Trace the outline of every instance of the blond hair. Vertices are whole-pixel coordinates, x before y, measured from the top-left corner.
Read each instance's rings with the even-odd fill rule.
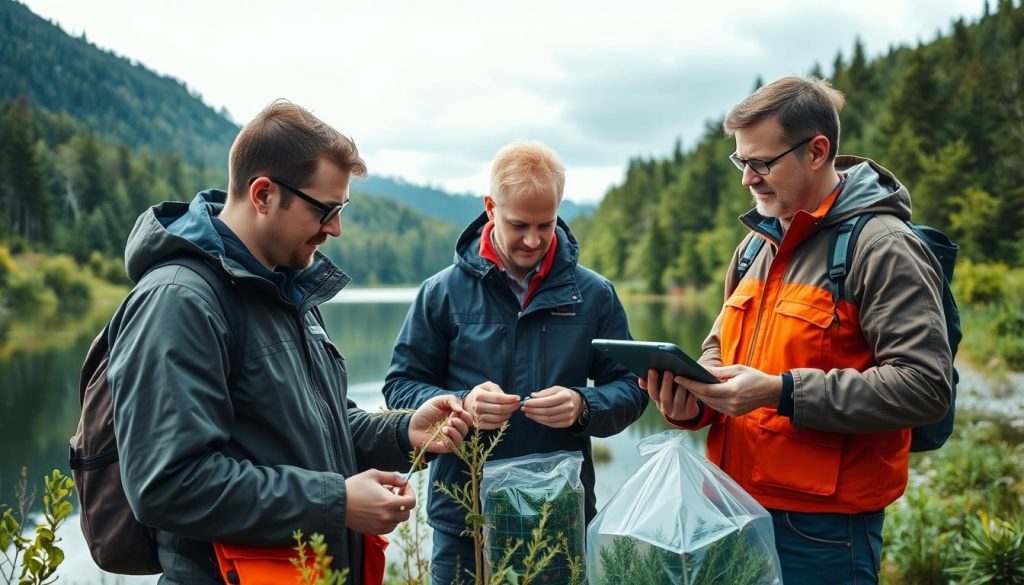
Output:
[[[537,141],[527,140],[518,140],[503,147],[497,154],[492,165],[491,172],[490,193],[492,198],[499,202],[502,197],[533,194],[551,190],[561,202],[565,183],[565,169],[554,150]]]

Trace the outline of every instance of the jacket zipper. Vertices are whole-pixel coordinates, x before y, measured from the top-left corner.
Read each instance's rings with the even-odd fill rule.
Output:
[[[315,366],[309,346],[309,342],[306,328],[301,315],[297,312],[297,322],[302,340],[303,351],[307,362],[307,373],[309,381],[314,391],[318,412],[324,421],[334,451],[333,457],[338,463],[338,472],[345,472],[345,466],[340,457],[342,451],[332,418],[332,411],[325,392],[316,381],[314,376]]]

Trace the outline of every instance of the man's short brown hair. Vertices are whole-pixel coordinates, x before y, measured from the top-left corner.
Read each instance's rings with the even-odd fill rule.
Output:
[[[264,109],[240,131],[231,148],[229,158],[229,192],[232,197],[243,197],[250,180],[258,176],[271,176],[300,188],[307,185],[316,170],[319,159],[324,158],[349,172],[351,176],[362,177],[366,176],[366,167],[353,141],[319,119],[304,108],[285,100],[277,100]],[[282,201],[290,199],[291,193],[282,196]]]
[[[760,88],[737,105],[730,111],[723,125],[726,134],[730,136],[737,130],[752,126],[772,116],[778,121],[783,131],[783,139],[789,142],[795,142],[820,134],[828,138],[830,145],[829,160],[833,160],[838,151],[840,132],[839,112],[845,103],[844,95],[824,80],[815,77],[803,78],[789,75]]]

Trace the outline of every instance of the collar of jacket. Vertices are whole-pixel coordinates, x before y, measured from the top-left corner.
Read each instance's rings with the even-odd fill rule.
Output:
[[[567,224],[559,216],[556,226],[556,236],[558,243],[552,262],[550,272],[538,288],[529,306],[523,310],[523,314],[555,306],[573,305],[582,301],[582,296],[576,282],[575,271],[578,263],[579,245]],[[480,240],[484,226],[490,221],[485,213],[481,213],[463,232],[456,245],[454,264],[460,269],[481,280],[493,273],[496,277],[505,278],[497,272],[501,269],[480,255]],[[547,293],[557,288],[562,292],[553,297]]]
[[[793,235],[803,234],[801,238],[789,237],[790,241],[801,241],[813,232],[841,223],[850,217],[866,213],[893,215],[905,220],[910,220],[911,202],[909,192],[891,172],[867,158],[845,155],[836,157],[835,168],[843,181],[839,186],[838,193],[834,191],[814,212],[799,211],[794,218],[789,230],[798,229]],[[782,233],[777,218],[765,218],[754,208],[739,218],[748,229],[757,232],[778,246],[782,240]]]
[[[278,296],[282,301],[297,305],[302,312],[335,296],[351,280],[344,272],[321,252],[317,251],[310,266],[292,275],[292,285],[301,301],[297,303],[275,283],[250,271],[240,262],[226,255],[223,240],[211,221],[223,208],[227,196],[224,191],[211,189],[199,193],[190,203],[178,202],[165,202],[151,208],[139,216],[126,244],[125,259],[129,277],[136,283],[150,266],[167,258],[185,254],[196,255],[205,258],[213,265],[221,267],[231,278],[252,282],[257,289]]]
[[[522,304],[525,308],[544,280],[549,275],[557,249],[558,241],[557,232],[552,235],[549,247],[541,261],[531,272],[533,276],[529,279],[528,287],[523,299]],[[481,257],[490,261],[497,266],[504,272],[508,272],[499,256],[492,239],[494,225],[493,221],[489,221],[483,228],[481,233],[479,253]]]
[[[454,259],[455,265],[479,278],[483,278],[493,270],[500,270],[494,263],[480,256],[480,240],[484,227],[489,221],[485,211],[468,225],[457,241]],[[558,241],[558,245],[554,255],[551,270],[546,280],[555,281],[570,277],[578,261],[579,251],[579,244],[566,223],[559,217],[556,224],[556,237]]]

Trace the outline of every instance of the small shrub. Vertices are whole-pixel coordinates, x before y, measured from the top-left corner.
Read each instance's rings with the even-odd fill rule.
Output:
[[[92,295],[91,286],[75,261],[70,256],[62,255],[44,260],[41,266],[45,286],[53,291],[57,298],[61,309],[68,310],[76,310],[88,306]]]
[[[23,467],[19,485],[16,492],[17,508],[0,505],[0,552],[3,556],[0,566],[0,578],[8,584],[16,582],[20,585],[40,585],[54,582],[56,570],[65,558],[64,551],[56,545],[62,540],[57,536],[58,529],[72,512],[72,504],[68,499],[74,487],[71,479],[54,469],[50,476],[44,476],[44,487],[42,519],[34,528],[34,539],[23,535],[26,518],[34,493],[27,490],[26,472]]]
[[[56,311],[58,304],[57,297],[52,290],[47,289],[41,276],[37,274],[14,274],[7,284],[5,297],[2,301],[6,308],[13,312],[28,316],[45,315],[51,315]]]
[[[18,272],[18,269],[15,263],[8,247],[4,246],[0,246],[0,284],[6,283],[10,277]]]
[[[966,259],[958,263],[953,284],[955,296],[960,304],[981,304],[1002,301],[1006,275],[1009,269],[1007,265],[1001,263],[995,264],[988,264],[972,263]]]
[[[964,541],[964,558],[947,572],[961,578],[960,582],[968,585],[994,583],[1006,585],[1024,585],[1024,519],[1018,518],[1011,522],[995,518],[990,519],[987,514],[981,513],[967,526],[967,535]]]

